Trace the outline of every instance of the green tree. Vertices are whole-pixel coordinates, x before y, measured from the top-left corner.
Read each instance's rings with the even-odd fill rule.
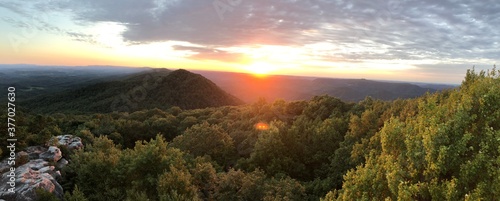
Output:
[[[197,118],[192,116],[189,116],[185,118],[180,122],[180,130],[183,131],[188,128],[189,128],[194,125],[198,123],[198,122]]]
[[[83,194],[87,195],[89,200],[124,200],[125,191],[120,186],[124,185],[117,175],[117,167],[122,156],[122,151],[115,146],[113,142],[106,137],[102,136],[94,139],[92,144],[87,144],[85,150],[79,150],[72,156],[72,160],[65,170],[75,175],[75,183]],[[101,190],[106,188],[106,191]]]
[[[71,194],[68,192],[65,193],[64,198],[67,201],[88,201],[88,200],[85,196],[80,190],[78,187],[79,186],[75,186]]]
[[[288,177],[284,178],[278,179],[273,178],[268,180],[266,183],[266,191],[263,200],[266,201],[273,201],[277,200],[286,201],[301,200],[305,200],[305,187],[300,184],[300,182]]]
[[[35,191],[37,198],[37,200],[42,201],[60,201],[60,199],[52,193],[42,188],[37,188]]]
[[[175,147],[194,155],[195,156],[202,156],[207,155],[209,156],[220,165],[230,165],[232,161],[236,159],[236,149],[233,140],[220,126],[216,125],[211,125],[206,122],[201,124],[195,125],[188,129],[181,135],[176,137],[170,146]]]
[[[302,174],[305,170],[305,165],[294,159],[292,151],[298,147],[293,144],[288,142],[287,130],[283,122],[279,121],[274,122],[272,122],[268,130],[262,131],[259,135],[253,151],[247,161],[249,164],[249,169],[260,168],[270,175],[288,175],[297,176]]]
[[[185,168],[186,163],[181,152],[178,149],[168,148],[167,143],[164,138],[158,135],[155,139],[150,140],[149,142],[143,141],[137,141],[134,149],[130,149],[124,150],[122,156],[119,161],[117,170],[119,173],[119,179],[126,188],[133,189],[137,192],[145,192],[149,199],[157,199],[158,191],[157,193],[158,179],[163,173],[173,168],[181,169]]]
[[[341,190],[329,193],[326,198],[343,200],[360,199],[369,199],[434,200],[494,200],[499,196],[500,188],[498,184],[500,177],[499,161],[500,155],[500,148],[498,144],[500,137],[499,125],[500,111],[500,79],[496,73],[487,73],[482,72],[478,74],[469,71],[460,89],[424,96],[418,100],[418,111],[414,117],[405,116],[403,121],[396,117],[387,122],[381,131],[375,134],[379,138],[371,138],[380,141],[380,148],[373,148],[366,157],[366,163],[347,173],[344,177],[345,181]]]
[[[199,188],[192,184],[192,177],[190,173],[186,170],[180,170],[172,166],[171,166],[169,171],[164,173],[159,177],[157,187],[158,195],[161,200],[172,200],[173,198],[177,198],[177,200],[184,200],[189,201],[200,200],[197,193]]]
[[[196,186],[199,191],[199,197],[204,200],[211,200],[214,192],[217,179],[216,171],[212,164],[206,161],[201,158],[197,158],[194,162],[194,167],[191,167],[189,170],[192,176],[192,184]]]
[[[214,195],[214,200],[232,200],[236,201],[249,200],[262,200],[265,195],[266,186],[265,175],[262,171],[258,170],[248,173],[239,170],[235,170],[231,169],[226,173],[220,173],[218,178],[216,187]]]

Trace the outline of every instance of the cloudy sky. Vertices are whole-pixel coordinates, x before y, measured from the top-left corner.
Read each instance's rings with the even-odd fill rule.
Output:
[[[498,63],[500,54],[500,4],[495,0],[472,1],[467,0],[244,0],[33,0],[24,2],[17,0],[0,0],[0,63],[23,63],[45,65],[106,65],[158,67],[231,71],[256,73],[359,78],[448,83],[460,83],[468,68],[487,69]]]

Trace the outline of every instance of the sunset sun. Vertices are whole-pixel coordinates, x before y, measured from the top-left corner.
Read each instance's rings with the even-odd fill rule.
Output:
[[[256,76],[260,77],[264,77],[276,70],[276,66],[275,66],[272,64],[265,62],[255,62],[246,67],[246,70],[250,73]]]

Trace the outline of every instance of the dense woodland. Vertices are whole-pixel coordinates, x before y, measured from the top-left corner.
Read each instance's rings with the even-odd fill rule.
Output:
[[[241,100],[224,91],[212,82],[201,75],[192,73],[186,70],[178,70],[172,71],[165,69],[155,69],[124,76],[107,81],[99,82],[82,87],[78,87],[53,93],[36,96],[26,99],[22,99],[21,104],[30,111],[38,113],[51,114],[60,112],[61,113],[83,114],[119,112],[133,112],[148,109],[157,108],[165,110],[173,106],[177,106],[183,109],[191,109],[244,104]]]
[[[263,99],[249,105],[187,110],[176,107],[165,109],[149,109],[130,113],[120,112],[86,115],[77,115],[60,113],[45,115],[17,112],[17,133],[20,147],[42,144],[52,136],[60,134],[74,134],[84,139],[85,149],[72,153],[63,149],[63,154],[71,160],[70,164],[62,170],[66,200],[162,200],[395,200],[494,200],[500,198],[500,71],[479,72],[469,71],[459,88],[407,100],[383,101],[368,98],[357,103],[347,103],[330,96],[318,96],[308,101],[282,101],[267,102]],[[268,127],[254,127],[259,123],[266,123]],[[0,124],[1,129],[6,131],[5,124]],[[6,143],[6,139],[0,139],[0,143]],[[2,144],[3,156],[6,146]]]

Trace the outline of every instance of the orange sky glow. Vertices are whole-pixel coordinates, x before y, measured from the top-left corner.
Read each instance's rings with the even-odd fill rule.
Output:
[[[414,6],[411,2],[389,3],[376,3],[316,2],[239,1],[228,10],[221,10],[209,2],[162,0],[149,0],[138,2],[118,2],[120,8],[95,0],[56,2],[17,2],[9,0],[0,6],[0,27],[2,31],[0,39],[0,64],[26,64],[72,66],[101,65],[242,72],[260,76],[280,74],[289,75],[388,80],[445,83],[460,83],[466,71],[474,66],[478,69],[488,69],[497,63],[500,49],[500,34],[498,29],[488,28],[497,18],[480,18],[474,14],[481,13],[481,7],[461,6],[456,12],[463,10],[464,14],[458,16],[443,9],[453,5],[442,5],[438,2]],[[448,20],[450,15],[461,20]],[[471,32],[475,27],[482,33]],[[468,25],[471,29],[460,29]],[[411,4],[414,8],[409,10]]]

